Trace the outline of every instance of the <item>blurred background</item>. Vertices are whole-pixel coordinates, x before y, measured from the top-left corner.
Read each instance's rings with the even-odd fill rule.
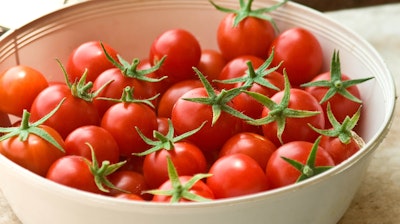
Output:
[[[372,6],[377,5],[400,2],[400,0],[291,0],[310,7],[316,9],[320,11],[330,11],[344,9],[362,7]]]

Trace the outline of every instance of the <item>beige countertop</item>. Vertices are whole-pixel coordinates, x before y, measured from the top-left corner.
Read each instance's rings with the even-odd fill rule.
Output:
[[[400,131],[400,114],[397,107],[393,125],[391,130],[379,148],[375,153],[369,167],[363,182],[350,207],[344,216],[338,224],[395,224],[400,223],[400,143],[396,141]],[[338,11],[326,13],[328,16],[338,21],[342,24],[352,29],[362,36],[374,46],[385,60],[395,79],[397,87],[400,82],[400,30],[398,27],[400,23],[400,4],[390,4],[382,6]],[[0,224],[18,224],[20,223],[12,212],[0,190]]]

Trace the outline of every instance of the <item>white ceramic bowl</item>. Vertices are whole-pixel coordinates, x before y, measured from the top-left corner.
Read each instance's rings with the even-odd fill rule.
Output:
[[[385,64],[375,50],[364,39],[318,12],[291,2],[272,14],[281,30],[296,26],[305,27],[314,33],[322,44],[327,68],[334,48],[340,50],[343,72],[355,78],[374,76],[375,78],[359,86],[365,103],[360,134],[366,141],[366,146],[350,159],[323,174],[295,185],[253,195],[204,203],[164,204],[145,202],[124,201],[88,193],[61,186],[37,176],[13,163],[0,155],[0,187],[15,213],[24,224],[81,224],[94,223],[98,224],[141,223],[145,224],[200,223],[219,224],[262,223],[285,224],[295,223],[306,224],[335,224],[347,209],[360,184],[373,152],[384,138],[391,124],[395,105],[395,89],[393,80]],[[52,80],[61,79],[59,67],[53,59],[58,58],[64,62],[71,50],[82,42],[99,38],[115,47],[124,58],[146,57],[152,39],[166,29],[178,27],[188,29],[196,35],[204,48],[216,48],[215,33],[218,22],[225,14],[216,11],[206,0],[97,0],[75,5],[47,15],[11,32],[0,39],[0,70],[19,64],[31,65],[42,71]],[[276,1],[255,1],[254,7],[276,4]],[[229,7],[236,7],[238,0],[231,0],[222,2]]]

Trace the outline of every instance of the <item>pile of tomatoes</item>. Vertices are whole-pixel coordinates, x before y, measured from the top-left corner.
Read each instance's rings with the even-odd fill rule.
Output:
[[[241,9],[235,10],[224,8],[211,2],[217,9],[229,13],[220,23],[216,36],[219,49],[203,49],[197,39],[189,30],[173,29],[160,33],[149,48],[149,54],[140,60],[134,58],[131,63],[119,56],[118,51],[108,44],[100,41],[91,41],[83,43],[71,52],[67,63],[58,62],[65,77],[65,82],[49,82],[42,73],[29,66],[19,65],[2,72],[0,76],[1,120],[0,153],[25,168],[52,181],[78,189],[104,195],[135,200],[178,202],[183,201],[203,201],[247,195],[286,186],[319,174],[344,161],[359,150],[363,143],[354,130],[360,117],[362,102],[357,85],[371,78],[354,80],[340,71],[339,51],[332,52],[330,71],[322,71],[323,53],[318,39],[309,31],[299,26],[280,32],[266,13],[272,8],[251,10],[252,0],[245,2],[241,1]],[[4,115],[11,115],[17,119],[11,124]],[[283,2],[272,7],[277,8],[287,2]]]

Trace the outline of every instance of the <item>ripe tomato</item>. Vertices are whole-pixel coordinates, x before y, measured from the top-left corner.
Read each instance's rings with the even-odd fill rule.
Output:
[[[185,98],[200,98],[209,96],[204,87],[200,88],[196,88],[189,91],[183,95],[178,100],[173,108],[171,118],[172,122],[177,134],[181,134],[195,129],[201,126],[205,120],[207,123],[200,130],[186,139],[199,146],[204,153],[217,152],[227,139],[241,130],[242,122],[240,119],[222,111],[218,120],[213,125],[213,111],[212,106],[205,104],[185,100]]]
[[[150,188],[157,188],[169,178],[168,173],[168,169],[167,156],[172,160],[179,175],[186,175],[190,176],[194,175],[198,173],[205,173],[207,168],[207,164],[206,159],[201,150],[195,145],[191,143],[181,141],[183,142],[175,142],[173,149],[168,150],[164,149],[159,150],[150,154],[146,155],[143,166],[143,174]]]
[[[9,127],[11,126],[11,122],[8,115],[6,113],[0,112],[0,127]],[[1,133],[0,136],[2,135]]]
[[[119,150],[118,145],[113,136],[105,129],[99,126],[91,125],[79,127],[70,133],[65,139],[65,150],[66,154],[71,155],[79,155],[91,160],[92,156],[91,148],[87,147],[87,142],[91,145],[95,153],[97,159],[100,164],[104,161],[108,161],[111,163],[117,163],[119,160]]]
[[[267,165],[266,170],[266,174],[270,183],[272,188],[276,188],[286,186],[297,182],[301,174],[301,172],[288,162],[283,159],[282,157],[288,158],[296,161],[302,164],[306,164],[312,150],[314,144],[310,142],[302,141],[294,141],[282,145],[272,154]],[[304,170],[304,172],[308,172],[312,169],[311,173],[308,174],[311,176],[317,175],[314,168],[321,167],[330,167],[335,165],[333,160],[329,154],[321,147],[317,146],[315,159],[315,163],[311,167],[309,163]]]
[[[283,69],[286,69],[290,81],[293,86],[296,87],[313,79],[321,70],[323,62],[323,55],[321,45],[314,35],[306,29],[297,27],[285,31],[276,37],[271,45],[270,51],[274,50],[275,54],[271,66],[276,66],[283,62],[282,67],[281,65],[277,72],[283,73]]]
[[[156,73],[160,74],[162,76],[168,76],[169,83],[173,83],[187,79],[197,78],[192,68],[198,65],[201,57],[201,46],[195,36],[188,31],[183,29],[172,29],[164,32],[154,40],[150,47],[149,60],[153,66],[165,56],[167,56],[163,64]]]
[[[60,158],[53,163],[50,167],[47,173],[46,178],[57,183],[70,187],[81,190],[93,193],[102,194],[104,193],[96,185],[94,176],[91,171],[89,165],[90,162],[85,157],[74,155],[68,155]]]
[[[25,141],[21,141],[20,137],[16,136],[0,141],[0,153],[12,161],[21,166],[41,176],[45,176],[49,168],[53,163],[55,161],[64,155],[62,151],[41,137],[40,137],[35,134],[30,133]],[[41,125],[37,127],[48,133],[51,137],[55,139],[58,144],[62,147],[64,147],[64,142],[61,136],[52,127]]]
[[[255,133],[247,132],[242,132],[235,135],[228,139],[222,147],[219,155],[220,157],[232,154],[238,153],[242,153],[247,155],[256,160],[262,169],[265,169],[267,163],[271,155],[277,148],[271,141],[267,139],[263,136]]]
[[[253,17],[247,17],[240,22],[235,27],[234,22],[236,15],[231,13],[224,17],[218,26],[217,35],[217,40],[220,51],[226,60],[230,60],[243,55],[253,55],[262,58],[267,58],[269,48],[275,36],[275,31],[272,25],[269,21]]]
[[[0,100],[1,98],[0,111],[5,113],[10,114],[21,117],[24,109],[29,110],[36,96],[44,89],[49,85],[46,79],[42,73],[31,67],[22,65],[18,65],[10,68],[1,73],[0,74]]]
[[[55,84],[48,87],[38,94],[32,104],[31,111],[31,121],[36,121],[38,120],[47,114],[60,103],[63,98],[67,98],[56,113],[44,123],[52,127],[59,132],[64,139],[68,136],[67,135],[80,126],[91,125],[98,125],[100,122],[100,117],[93,103],[72,95],[71,89],[65,84]]]
[[[135,128],[136,126],[146,137],[151,137],[155,129],[156,131],[158,126],[157,122],[157,118],[154,110],[147,105],[142,103],[125,102],[121,102],[110,107],[105,113],[102,118],[100,126],[107,130],[115,139],[118,145],[120,152],[120,156],[128,157],[133,153],[139,153],[146,150],[148,146],[139,135]]]
[[[163,117],[170,118],[171,116],[172,109],[176,102],[182,95],[190,90],[195,88],[202,87],[202,82],[201,84],[200,80],[194,79],[189,79],[187,80],[181,81],[174,84],[167,89],[161,97],[157,108],[157,115]]]
[[[195,195],[200,196],[206,199],[214,199],[214,195],[212,191],[202,180],[198,180],[195,184],[185,191]],[[172,195],[168,195],[156,194],[153,197],[152,201],[155,202],[171,202],[172,198]],[[173,185],[170,180],[167,180],[166,182],[161,185],[158,189],[158,190],[163,191],[169,191],[173,189],[174,189]],[[192,178],[192,176],[179,176],[179,181],[182,186],[183,186],[189,182]],[[189,202],[192,201],[185,198],[181,196],[183,196],[184,195],[180,195],[179,200],[176,202]]]
[[[109,194],[115,196],[119,195],[122,193],[127,193],[136,195],[140,195],[140,196],[143,200],[144,198],[148,199],[152,198],[150,194],[141,194],[146,190],[148,190],[148,186],[145,180],[143,175],[137,172],[124,170],[119,170],[108,176],[108,180],[117,188],[115,189],[111,189]],[[125,191],[127,192],[121,192],[121,190]]]
[[[354,139],[352,138],[349,143],[345,144],[337,137],[322,136],[320,144],[320,146],[324,148],[329,154],[332,158],[336,165],[339,164],[350,157],[354,154],[360,150],[360,146],[358,142]]]
[[[223,68],[220,73],[218,77],[218,80],[226,80],[241,77],[245,75],[248,68],[247,62],[250,61],[255,69],[256,68],[257,68],[264,63],[264,59],[255,56],[249,55],[244,55],[233,59],[228,62]],[[235,84],[230,84],[222,83],[218,82],[217,85],[218,89],[230,89],[236,87]]]
[[[254,159],[242,153],[237,153],[222,157],[216,160],[210,168],[209,173],[211,175],[207,180],[207,184],[214,193],[216,198],[226,198],[240,196],[264,191],[269,189],[269,184],[264,171]]]
[[[93,82],[97,78],[99,74],[108,69],[115,66],[107,59],[101,46],[101,41],[89,41],[83,43],[77,47],[70,53],[66,67],[70,82],[74,82],[80,79],[86,69],[87,71],[87,81]],[[117,54],[116,50],[106,43],[102,43],[109,54],[117,61]]]
[[[220,52],[216,50],[210,49],[203,49],[201,55],[200,61],[198,65],[197,66],[198,70],[205,76],[210,83],[213,83],[213,80],[217,79],[221,71],[226,64],[226,61]]]

